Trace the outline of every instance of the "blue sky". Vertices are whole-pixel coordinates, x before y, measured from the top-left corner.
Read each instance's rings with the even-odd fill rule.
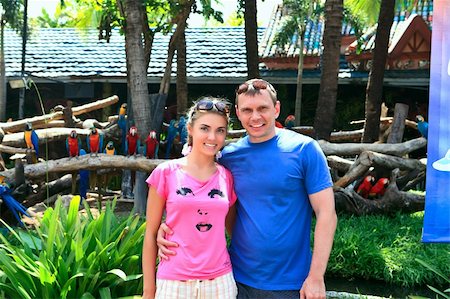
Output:
[[[39,16],[43,7],[52,15],[56,7],[60,0],[29,0],[28,4],[29,8],[28,12],[31,17]],[[275,5],[281,2],[281,0],[258,0],[258,23],[262,26],[266,26]],[[231,13],[236,10],[237,4],[237,0],[220,0],[221,6],[217,5],[216,8],[220,10],[224,13],[224,19],[226,20]],[[189,23],[191,27],[197,27],[202,26],[204,22],[201,16],[193,16],[189,18]]]

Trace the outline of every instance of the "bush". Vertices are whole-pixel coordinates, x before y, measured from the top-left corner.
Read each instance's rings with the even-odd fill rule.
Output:
[[[427,284],[434,285],[443,285],[446,281],[438,274],[425,268],[417,259],[424,261],[429,265],[436,269],[446,277],[450,277],[450,244],[426,244],[421,242],[421,234],[423,222],[423,211],[409,215],[399,214],[391,218],[384,216],[366,216],[360,217],[340,215],[328,268],[327,274],[334,277],[373,279],[404,286],[414,286]]]
[[[88,216],[80,216],[78,211],[80,202],[79,195],[72,200],[68,212],[64,208],[60,199],[56,202],[55,207],[46,210],[39,226],[32,230],[13,229],[8,226],[9,232],[6,236],[0,235],[0,297],[13,298],[107,298],[142,294],[141,254],[145,224],[137,217],[130,216],[126,219],[118,219],[114,213],[115,201],[106,203],[105,209],[95,219],[90,212],[88,204],[84,204]]]

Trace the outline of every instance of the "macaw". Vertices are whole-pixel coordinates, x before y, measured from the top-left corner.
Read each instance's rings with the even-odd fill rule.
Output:
[[[127,156],[134,155],[136,155],[140,146],[140,142],[138,133],[137,132],[137,127],[135,126],[131,126],[128,133],[126,137],[126,150]]]
[[[276,120],[275,122],[275,126],[278,128],[284,128],[284,127],[280,122]]]
[[[416,118],[418,131],[419,131],[421,135],[427,139],[428,135],[428,123],[423,119],[425,118],[421,115],[417,115]]]
[[[286,118],[284,123],[286,128],[289,129],[290,129],[295,126],[295,116],[293,115],[288,115]]]
[[[145,156],[150,159],[155,159],[157,156],[159,147],[159,143],[156,137],[156,132],[151,130],[148,136],[145,141],[144,152]]]
[[[186,119],[182,116],[181,116],[178,122],[178,132],[180,140],[181,145],[184,145],[188,140],[188,134],[186,124]]]
[[[127,104],[125,103],[120,106],[118,116],[118,125],[121,131],[121,148],[123,153],[125,153],[125,148],[126,138],[127,128],[126,130],[127,125],[126,122]]]
[[[375,182],[375,178],[373,176],[369,175],[367,176],[366,176],[360,184],[357,189],[357,193],[361,196],[365,198],[368,198],[369,192]]]
[[[106,146],[104,150],[104,153],[108,155],[116,155],[117,153],[116,154],[116,149],[115,149],[113,141],[109,141]]]
[[[81,148],[81,139],[79,138],[77,133],[76,130],[72,130],[70,134],[66,139],[66,147],[69,157],[77,157],[79,156],[79,152]]]
[[[175,120],[172,119],[170,122],[167,132],[166,145],[166,151],[165,158],[168,159],[169,159],[170,153],[173,143],[174,140],[178,133],[177,129],[175,126]]]
[[[26,212],[26,208],[12,197],[10,193],[11,193],[10,187],[6,184],[1,184],[0,187],[0,196],[3,200],[3,201],[6,205],[13,215],[22,226],[24,225],[19,215],[19,213],[27,216],[30,217],[28,213]]]
[[[87,170],[79,170],[79,178],[80,176],[79,185],[79,191],[81,199],[81,200],[86,199],[87,199],[87,191],[89,183],[89,171]],[[80,149],[80,153],[79,151],[80,156],[86,155],[86,151],[84,149]]]
[[[382,197],[384,194],[388,185],[389,185],[389,179],[387,178],[380,178],[372,187],[369,192],[369,198],[371,198]]]
[[[90,134],[87,137],[86,144],[87,142],[88,151],[92,154],[96,154],[96,155],[100,152],[103,147],[103,135],[99,133],[97,129],[93,127],[89,130],[91,130]]]
[[[39,138],[35,131],[32,128],[32,124],[28,122],[26,125],[26,126],[24,134],[24,138],[26,145],[28,149],[32,149],[35,151],[36,155],[37,158],[39,154]]]

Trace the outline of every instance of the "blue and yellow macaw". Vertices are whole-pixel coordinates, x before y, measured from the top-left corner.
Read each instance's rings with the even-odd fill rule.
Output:
[[[186,121],[185,117],[181,116],[178,122],[178,132],[180,140],[181,145],[184,145],[188,140],[188,134],[186,125]]]
[[[26,126],[24,134],[24,138],[26,145],[28,149],[32,149],[35,151],[36,155],[37,158],[39,154],[39,138],[35,131],[33,130],[32,125],[32,124],[28,122],[26,125]]]
[[[118,125],[121,131],[121,147],[122,153],[125,153],[125,148],[127,129],[126,117],[127,109],[127,104],[125,103],[120,106],[118,116]]]
[[[79,192],[81,199],[87,199],[87,191],[89,183],[89,171],[87,170],[79,170],[79,178],[80,176],[79,185]],[[80,156],[86,155],[86,151],[84,149],[80,149]]]
[[[116,155],[117,153],[115,148],[114,145],[113,141],[109,141],[106,146],[104,150],[104,153],[108,155]]]
[[[16,219],[17,219],[18,223],[23,226],[23,223],[20,217],[20,213],[29,217],[28,213],[26,212],[26,208],[12,197],[10,193],[11,193],[10,187],[6,184],[2,183],[4,184],[0,184],[0,196],[3,200],[3,201]]]
[[[417,115],[416,118],[418,130],[423,137],[427,139],[428,135],[428,123],[425,121],[423,116],[421,115]]]
[[[173,118],[170,122],[167,132],[166,144],[166,148],[165,159],[169,159],[171,150],[174,140],[176,137],[178,133],[178,131],[175,125],[176,122]]]

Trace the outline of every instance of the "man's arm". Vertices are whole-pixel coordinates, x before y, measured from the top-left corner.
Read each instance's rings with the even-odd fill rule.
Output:
[[[169,260],[169,256],[172,255],[176,255],[176,252],[174,250],[170,250],[169,248],[174,247],[178,247],[178,244],[174,242],[166,240],[165,236],[173,234],[173,232],[169,226],[165,223],[161,223],[157,232],[156,240],[158,248],[158,255],[160,259]]]
[[[311,204],[316,216],[316,224],[314,234],[314,244],[311,264],[308,276],[304,282],[300,292],[300,298],[325,298],[325,289],[324,276],[332,246],[337,222],[337,218],[335,208],[334,194],[331,187],[310,195],[309,196]]]

